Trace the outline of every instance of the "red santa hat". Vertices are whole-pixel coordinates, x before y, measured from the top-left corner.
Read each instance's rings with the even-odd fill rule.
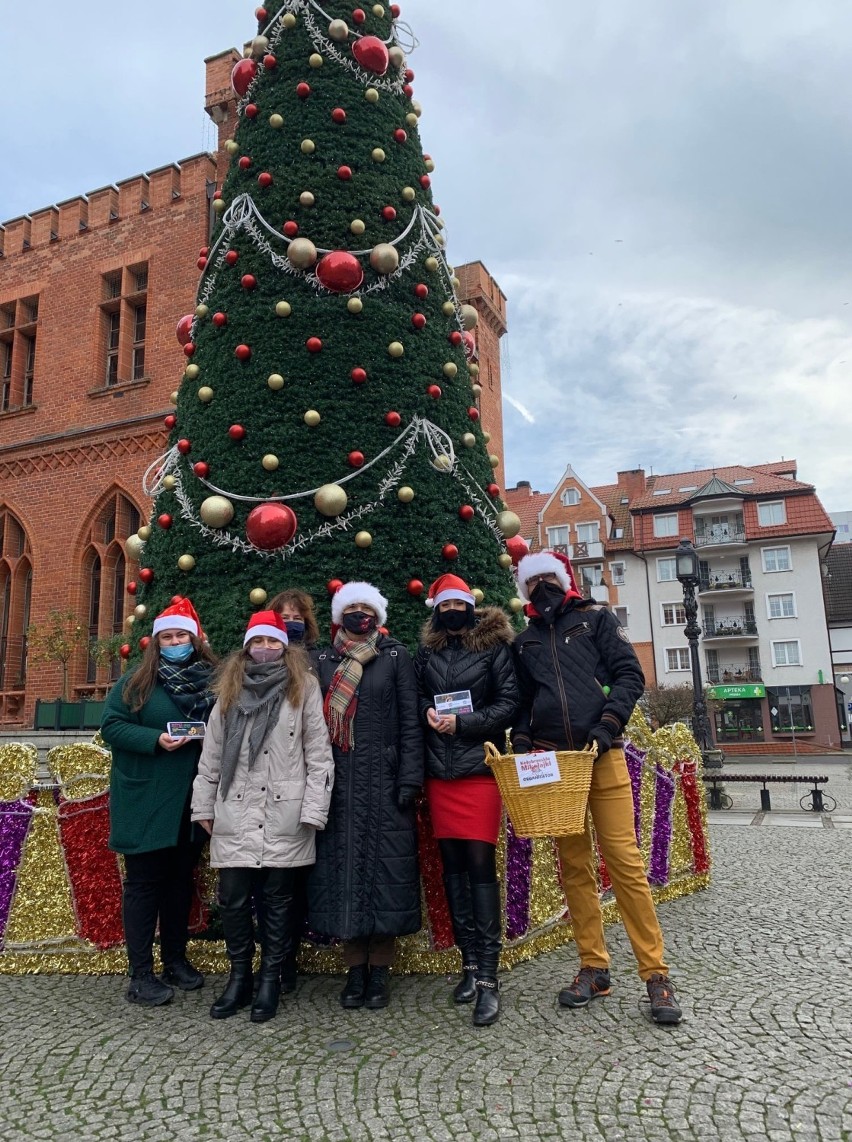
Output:
[[[169,630],[183,630],[198,638],[203,637],[200,620],[189,598],[181,598],[162,611],[154,620],[152,634],[155,635],[162,631]]]
[[[244,639],[243,646],[245,647],[252,638],[264,636],[276,639],[288,646],[288,637],[285,623],[275,611],[265,610],[256,613],[250,618]]]
[[[460,600],[468,604],[475,605],[475,597],[463,579],[453,574],[447,573],[438,577],[430,586],[425,602],[428,607],[436,607],[442,602],[454,599]]]
[[[343,611],[351,605],[360,604],[367,606],[376,614],[378,626],[384,626],[386,622],[388,601],[373,585],[367,582],[351,582],[345,584],[336,591],[331,601],[332,611],[332,622],[338,626],[342,625]]]
[[[577,589],[576,582],[570,561],[567,556],[553,551],[545,550],[524,556],[518,563],[517,574],[519,594],[527,604],[531,601],[525,585],[530,577],[547,574],[553,574],[566,593],[573,597],[582,598],[581,592]]]

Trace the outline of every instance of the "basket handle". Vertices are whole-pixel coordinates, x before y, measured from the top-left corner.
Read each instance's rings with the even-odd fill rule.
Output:
[[[485,756],[484,760],[486,765],[491,766],[502,757],[501,753],[493,743],[489,741],[484,743]]]
[[[598,756],[598,747],[597,742],[598,741],[594,740],[586,746],[582,752],[588,752],[592,754],[594,760],[596,760]]]

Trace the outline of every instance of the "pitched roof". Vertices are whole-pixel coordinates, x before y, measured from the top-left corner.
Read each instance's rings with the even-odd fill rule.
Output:
[[[543,493],[532,490],[530,485],[523,485],[513,488],[505,488],[502,498],[508,509],[516,513],[521,521],[521,529],[520,534],[523,538],[533,541],[533,546],[537,546],[538,534],[538,515],[550,497],[551,493]]]
[[[731,486],[737,494],[752,496],[778,494],[787,496],[792,492],[814,492],[814,486],[766,471],[771,465],[746,466],[741,464],[717,468],[649,476],[645,493],[632,501],[631,508],[635,510],[686,504],[702,489],[715,479]],[[787,469],[789,465],[780,465]]]

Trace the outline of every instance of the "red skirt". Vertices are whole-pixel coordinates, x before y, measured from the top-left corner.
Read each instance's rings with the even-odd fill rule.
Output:
[[[496,780],[488,775],[474,776],[452,780],[427,778],[426,790],[434,834],[437,839],[455,839],[483,841],[496,845],[502,820],[502,802]]]

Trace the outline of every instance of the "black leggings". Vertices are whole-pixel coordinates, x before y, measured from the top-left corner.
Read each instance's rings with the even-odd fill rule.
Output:
[[[445,875],[467,873],[470,884],[488,884],[495,883],[497,879],[496,866],[496,846],[485,841],[450,838],[438,840]]]

